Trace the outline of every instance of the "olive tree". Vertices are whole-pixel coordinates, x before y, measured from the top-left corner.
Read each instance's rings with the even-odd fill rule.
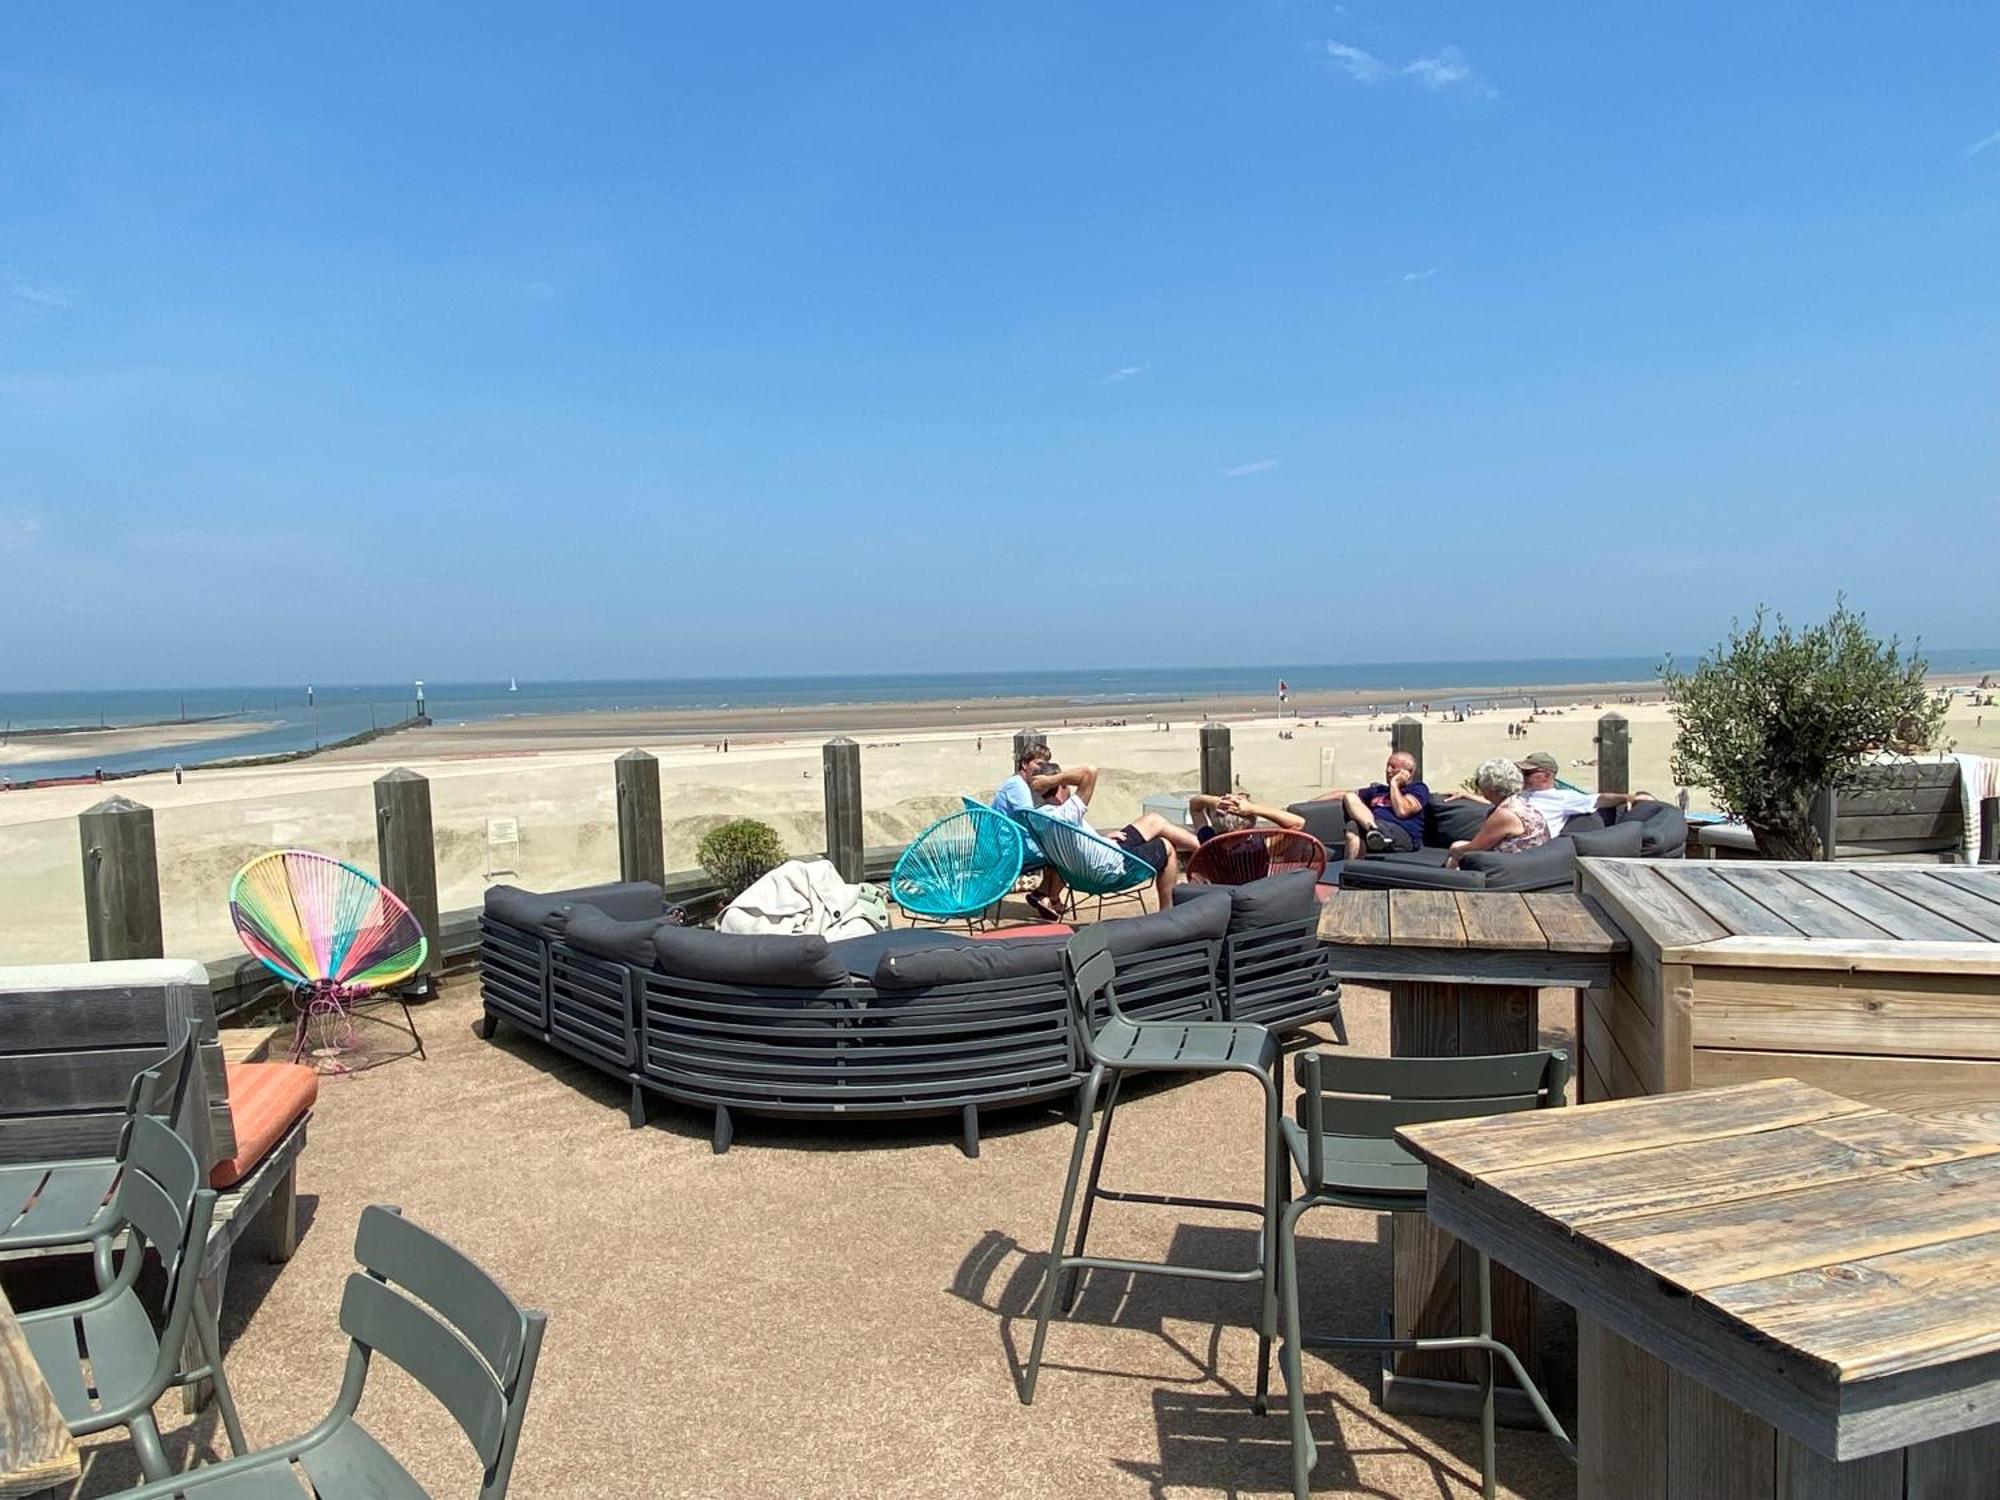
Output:
[[[1850,786],[1862,766],[1885,750],[1925,749],[1941,727],[1945,704],[1926,685],[1927,664],[1913,645],[1906,655],[1895,637],[1884,641],[1869,633],[1865,617],[1840,598],[1826,621],[1794,629],[1781,615],[1769,622],[1761,605],[1747,626],[1734,621],[1727,639],[1684,672],[1670,658],[1660,670],[1678,727],[1670,764],[1676,782],[1709,788],[1722,808],[1744,819],[1767,859],[1814,859],[1819,853],[1812,803],[1820,789]]]

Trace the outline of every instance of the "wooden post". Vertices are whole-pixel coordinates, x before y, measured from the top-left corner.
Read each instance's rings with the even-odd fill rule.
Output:
[[[845,736],[829,740],[823,748],[823,775],[827,855],[845,881],[858,882],[863,878],[862,800],[859,744]]]
[[[1391,752],[1407,752],[1413,757],[1415,764],[1415,779],[1421,781],[1424,775],[1423,725],[1418,719],[1406,715],[1397,719],[1391,727]]]
[[[1631,789],[1629,766],[1629,720],[1619,712],[1612,711],[1600,715],[1595,743],[1597,752],[1597,770],[1596,789],[1600,792],[1628,793]]]
[[[113,796],[85,810],[79,817],[89,959],[96,961],[165,957],[153,810],[122,796]]]
[[[1013,737],[1014,766],[1018,766],[1022,755],[1029,746],[1042,742],[1043,738],[1041,731],[1031,728],[1023,728],[1016,731]]]
[[[1977,853],[1978,862],[1984,864],[2000,863],[2000,798],[1989,797],[1981,800],[1979,815],[1979,835],[1980,847]]]
[[[1199,729],[1201,792],[1211,795],[1226,795],[1233,790],[1232,748],[1230,730],[1226,724],[1206,723]]]
[[[429,950],[419,973],[426,976],[438,972],[442,966],[437,879],[430,793],[427,778],[406,768],[396,768],[374,781],[379,868],[382,884],[405,903],[418,920],[428,940]],[[419,990],[426,993],[432,988],[428,979],[419,981]]]
[[[660,773],[656,756],[635,748],[618,757],[614,765],[619,842],[620,879],[627,882],[645,881],[664,884],[664,854]]]

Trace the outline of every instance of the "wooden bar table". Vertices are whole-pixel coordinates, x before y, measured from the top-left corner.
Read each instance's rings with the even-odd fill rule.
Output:
[[[1390,994],[1391,1053],[1400,1057],[1523,1053],[1537,1047],[1540,988],[1606,986],[1624,939],[1585,901],[1570,893],[1399,891],[1336,891],[1322,908],[1319,935],[1330,951],[1331,971],[1341,979],[1386,984]],[[1476,1258],[1421,1213],[1393,1215],[1394,1293],[1390,1320],[1398,1337],[1456,1334],[1476,1328]],[[1382,1405],[1390,1411],[1478,1418],[1481,1400],[1477,1372],[1468,1356],[1454,1351],[1398,1353],[1385,1363]],[[1533,1378],[1539,1371],[1532,1286],[1502,1266],[1494,1267],[1492,1284],[1495,1333],[1514,1349]],[[1540,1426],[1525,1396],[1508,1384],[1498,1393],[1497,1414],[1511,1425]]]
[[[12,1500],[74,1481],[80,1474],[80,1454],[40,1369],[32,1355],[4,1293],[0,1289],[0,1500]]]
[[[2000,869],[1932,864],[1731,862],[1586,859],[1579,861],[1579,888],[1628,938],[1608,987],[1587,993],[1580,1042],[1579,1091],[1585,1103],[1785,1075],[1904,1113],[1922,1113],[2000,1140]]]
[[[1429,1213],[1469,1242],[1512,1264],[1579,1310],[1579,1495],[1595,1500],[1991,1500],[2000,1489],[2000,1144],[1782,1079],[1529,1114],[1405,1127],[1398,1137],[1429,1166]]]

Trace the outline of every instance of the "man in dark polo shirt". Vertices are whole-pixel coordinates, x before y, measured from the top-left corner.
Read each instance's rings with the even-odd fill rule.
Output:
[[[1345,841],[1347,859],[1360,859],[1364,853],[1407,852],[1422,847],[1423,813],[1431,798],[1427,786],[1416,778],[1415,758],[1406,751],[1395,751],[1386,759],[1385,780],[1348,791],[1330,790],[1314,800],[1342,800],[1348,824]]]

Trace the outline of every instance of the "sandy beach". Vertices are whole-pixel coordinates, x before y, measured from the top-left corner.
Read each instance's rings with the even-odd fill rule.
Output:
[[[1030,701],[774,710],[741,715],[724,751],[678,714],[605,714],[513,718],[405,731],[361,746],[276,765],[189,772],[182,786],[165,774],[0,794],[0,962],[47,961],[85,956],[76,814],[114,792],[154,808],[168,951],[210,958],[235,950],[226,906],[229,878],[248,858],[275,847],[310,846],[372,868],[377,860],[371,781],[400,765],[430,779],[441,898],[446,910],[474,906],[495,882],[553,889],[617,877],[613,759],[637,747],[660,758],[667,867],[693,868],[696,841],[719,822],[746,815],[770,822],[791,851],[809,854],[823,848],[822,744],[842,732],[862,744],[866,841],[874,846],[905,842],[967,794],[986,799],[1008,773],[1013,726],[1041,727],[1061,762],[1101,768],[1091,822],[1112,829],[1137,814],[1146,796],[1196,787],[1202,714],[1231,726],[1234,774],[1252,796],[1280,804],[1377,777],[1400,702],[1379,712],[1325,697],[1278,716],[1269,702],[1155,705],[1136,711]],[[1639,701],[1621,701],[1631,687],[1583,685],[1536,693],[1543,705],[1523,739],[1509,738],[1507,724],[1530,720],[1525,709],[1475,710],[1462,720],[1420,706],[1427,780],[1439,792],[1459,787],[1483,757],[1546,750],[1558,759],[1568,782],[1596,786],[1594,734],[1599,713],[1614,708],[1630,720],[1632,786],[1669,798],[1677,792],[1669,770],[1673,723],[1655,684]],[[1946,734],[1961,749],[2000,755],[2000,709],[1979,709],[1957,698]],[[1706,793],[1692,789],[1692,806],[1709,806]]]
[[[167,751],[184,747],[194,747],[272,728],[270,723],[231,718],[197,723],[173,723],[102,728],[87,726],[57,731],[37,730],[12,732],[0,741],[0,766],[151,750]]]

